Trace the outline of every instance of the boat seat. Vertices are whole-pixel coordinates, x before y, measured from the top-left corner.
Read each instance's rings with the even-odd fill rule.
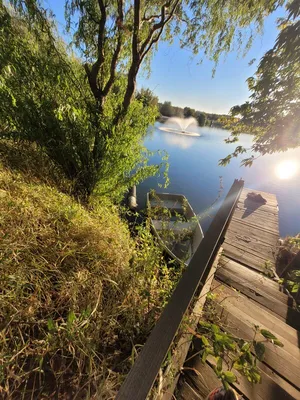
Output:
[[[183,214],[184,210],[181,202],[176,200],[158,200],[152,199],[151,202],[151,207],[160,207],[169,209],[172,213],[172,211],[181,214]]]
[[[177,231],[188,230],[193,231],[195,227],[196,223],[196,221],[181,222],[182,221],[166,221],[156,220],[152,220],[152,222],[156,230],[159,231],[163,229],[169,229],[176,232]]]

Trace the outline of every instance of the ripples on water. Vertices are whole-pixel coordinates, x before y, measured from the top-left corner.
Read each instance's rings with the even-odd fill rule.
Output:
[[[238,144],[226,144],[223,140],[229,136],[229,132],[220,129],[204,128],[194,128],[202,135],[198,137],[192,137],[165,132],[158,129],[162,125],[157,123],[145,140],[146,147],[150,150],[166,150],[169,155],[169,161],[170,167],[169,172],[170,184],[167,189],[159,188],[157,184],[164,181],[160,178],[150,178],[141,184],[138,189],[138,201],[141,206],[145,206],[146,192],[150,189],[175,193],[183,193],[188,199],[197,214],[204,215],[201,220],[204,231],[207,229],[220,202],[219,200],[212,208],[211,204],[216,200],[220,186],[220,177],[222,175],[223,189],[221,201],[225,196],[235,178],[244,178],[246,187],[276,194],[279,205],[279,223],[281,236],[300,233],[300,148],[281,153],[261,157],[255,161],[252,167],[240,167],[240,160],[246,157],[245,154],[234,160],[226,167],[218,166],[218,160],[227,156]],[[238,145],[250,147],[252,139],[251,135],[241,135]],[[153,157],[152,162],[159,162],[159,157]]]

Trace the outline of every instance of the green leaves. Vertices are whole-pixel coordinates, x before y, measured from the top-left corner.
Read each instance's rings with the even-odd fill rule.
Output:
[[[262,155],[282,151],[300,146],[300,114],[299,110],[300,92],[300,51],[299,38],[300,4],[298,0],[286,2],[286,9],[288,13],[288,17],[278,20],[279,34],[273,47],[262,58],[254,76],[247,80],[249,89],[251,93],[250,101],[238,106],[234,106],[231,110],[232,115],[241,115],[241,119],[235,122],[229,121],[228,127],[232,132],[235,139],[242,132],[253,133],[254,142],[250,150]],[[248,157],[241,162],[245,166],[251,166],[255,157]],[[229,158],[222,160],[224,165],[231,158],[233,154]]]
[[[260,332],[266,339],[276,339],[276,338],[272,333],[267,330],[263,329],[261,329]]]
[[[47,325],[49,332],[51,332],[55,330],[56,328],[55,324],[52,318],[51,318],[47,320]]]
[[[74,311],[70,311],[68,314],[67,319],[67,325],[70,326],[71,326],[76,319],[76,315],[75,315]]]
[[[268,330],[262,329],[261,328],[260,332],[263,336],[274,344],[280,347],[282,347],[284,346],[283,343],[278,340],[276,336],[275,336],[270,332]]]
[[[202,341],[204,346],[209,346],[210,345],[208,339],[203,335],[202,334],[201,339]]]
[[[265,352],[265,347],[263,343],[259,342],[256,342],[255,340],[254,345],[254,349],[257,357],[259,361],[263,361],[264,356]]]
[[[221,357],[217,357],[217,363],[216,367],[217,371],[221,372],[222,370],[223,362]]]
[[[201,320],[200,325],[201,334],[195,333],[195,335],[201,339],[203,346],[201,357],[203,364],[209,355],[214,356],[213,368],[217,376],[222,382],[225,388],[229,388],[229,384],[236,382],[235,370],[246,377],[249,382],[258,384],[261,380],[260,371],[257,366],[257,360],[263,361],[266,349],[265,344],[261,341],[255,340],[249,341],[239,338],[227,333],[217,325],[213,323],[209,323]],[[261,329],[255,325],[255,337],[259,333],[268,341],[279,346],[284,346],[273,333],[265,329]],[[208,362],[212,362],[210,358]]]
[[[236,381],[236,377],[232,371],[225,371],[223,374],[223,379],[225,379],[228,383],[232,383]]]

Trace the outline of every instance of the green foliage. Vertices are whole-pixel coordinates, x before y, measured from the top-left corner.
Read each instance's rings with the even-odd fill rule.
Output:
[[[205,126],[206,122],[206,117],[205,113],[201,113],[199,112],[197,116],[195,117],[197,117],[198,125],[201,127]]]
[[[160,107],[160,112],[163,116],[170,117],[174,116],[174,113],[172,105],[170,101],[165,101]]]
[[[254,350],[257,357],[259,361],[263,361],[264,356],[265,352],[265,347],[263,343],[262,342],[258,342],[254,341],[253,346],[254,344]]]
[[[285,278],[284,282],[288,288],[288,289],[292,294],[296,294],[299,292],[300,286],[300,270],[294,270],[290,272],[289,272],[287,276],[287,278]]]
[[[202,362],[206,361],[208,356],[213,356],[213,367],[217,376],[222,382],[225,389],[228,389],[229,385],[237,380],[236,371],[245,376],[250,383],[258,383],[262,380],[257,365],[257,360],[263,361],[265,352],[265,347],[264,340],[257,341],[256,336],[260,335],[268,341],[278,346],[282,347],[283,345],[272,333],[264,329],[260,329],[256,325],[253,341],[247,341],[230,334],[223,330],[217,324],[204,321],[200,321],[198,333],[195,333],[197,337],[201,339],[202,347],[200,354]],[[212,362],[211,357],[209,362]]]
[[[300,290],[300,270],[296,263],[292,263],[293,267],[289,267],[300,250],[300,234],[293,236],[288,236],[282,240],[277,256],[276,263],[276,267],[279,270],[282,277],[281,282],[283,285],[290,293],[295,299],[298,304],[300,300],[299,296]]]
[[[158,103],[159,111],[162,116],[171,117],[187,118],[192,117],[196,118],[199,126],[211,126],[213,125],[221,128],[228,123],[228,119],[232,120],[232,118],[224,115],[212,113],[206,113],[202,111],[198,111],[189,107],[185,107],[183,108],[175,106],[174,107],[170,101],[166,101],[163,103]]]
[[[248,86],[251,93],[250,100],[241,106],[236,106],[231,109],[232,115],[241,117],[238,122],[228,123],[228,128],[232,130],[232,138],[228,141],[232,142],[237,140],[240,133],[245,132],[250,132],[254,134],[254,140],[251,150],[261,155],[277,152],[285,151],[290,148],[294,148],[300,146],[300,36],[299,32],[300,16],[300,4],[298,0],[294,0],[287,3],[287,17],[278,21],[279,33],[273,48],[266,53],[261,60],[254,77],[248,78]],[[254,157],[243,160],[242,164],[251,166],[254,159]],[[221,165],[226,165],[228,157],[220,161]],[[229,160],[236,156],[231,154]]]
[[[274,268],[272,263],[268,260],[266,261],[265,262],[263,266],[264,270],[264,274],[269,277],[272,278],[276,275],[274,273]]]
[[[299,234],[294,237],[287,237],[285,241],[284,242],[284,246],[289,249],[300,250],[300,234]]]
[[[147,166],[148,153],[141,143],[149,124],[153,123],[157,114],[155,102],[146,106],[138,100],[134,100],[122,122],[115,123],[115,114],[121,103],[120,93],[124,92],[126,85],[126,78],[121,75],[116,79],[113,92],[108,96],[100,119],[96,109],[94,99],[85,80],[85,74],[78,59],[68,54],[62,42],[57,39],[50,39],[48,34],[35,35],[25,20],[17,16],[12,16],[3,5],[0,14],[2,30],[0,40],[0,60],[1,80],[0,93],[2,104],[0,115],[1,136],[5,138],[19,139],[37,143],[62,169],[67,177],[73,181],[74,193],[86,196],[93,192],[107,196],[117,201],[127,188],[133,184],[158,171],[158,166]]]
[[[142,102],[143,106],[146,107],[157,107],[158,105],[158,97],[154,95],[154,94],[149,88],[145,89],[146,88],[141,88],[141,90],[136,93],[136,99]]]
[[[38,143],[44,150],[63,170],[67,177],[73,181],[75,194],[87,198],[94,192],[104,194],[118,201],[127,187],[156,172],[159,167],[147,167],[147,155],[141,144],[148,125],[154,122],[157,108],[152,103],[146,108],[147,100],[135,99],[136,78],[140,68],[149,69],[150,61],[159,41],[165,40],[170,43],[176,35],[180,37],[182,46],[190,46],[195,54],[201,50],[216,63],[222,53],[228,52],[235,43],[242,47],[242,32],[251,38],[254,31],[260,29],[264,16],[273,11],[280,4],[280,0],[235,2],[231,0],[221,7],[218,2],[208,0],[201,2],[172,0],[165,3],[160,1],[134,2],[95,0],[82,1],[70,0],[65,1],[66,28],[70,31],[73,26],[73,44],[82,57],[80,61],[67,52],[63,44],[54,36],[53,15],[37,0],[10,0],[18,13],[12,16],[1,2],[1,36],[0,40],[1,100],[4,104],[0,117],[1,130],[5,137],[20,138]]]
[[[31,177],[29,173],[17,173],[0,166],[0,232],[1,320],[0,357],[2,361],[0,380],[1,395],[5,398],[90,398],[95,397],[103,399],[114,398],[124,374],[129,370],[132,349],[144,343],[179,278],[181,270],[168,267],[150,231],[149,226],[141,227],[136,237],[132,239],[126,224],[120,219],[117,208],[108,202],[95,204],[89,210],[80,205],[71,197],[44,182],[52,179],[37,179],[38,173]],[[41,161],[40,166],[47,175],[46,164]]]
[[[195,117],[196,113],[196,110],[189,107],[185,107],[183,111],[184,113],[184,117],[187,118],[191,117]]]

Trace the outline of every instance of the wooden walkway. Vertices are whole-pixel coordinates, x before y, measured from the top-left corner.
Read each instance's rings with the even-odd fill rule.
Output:
[[[284,347],[277,347],[270,343],[266,344],[266,349],[264,361],[259,363],[262,379],[261,383],[253,386],[237,372],[238,381],[232,385],[241,395],[243,399],[275,400],[288,399],[300,399],[300,313],[296,311],[294,303],[286,294],[282,292],[279,284],[271,278],[275,269],[275,260],[279,237],[278,226],[278,209],[276,197],[272,194],[254,191],[267,200],[265,204],[256,202],[247,198],[248,193],[253,191],[244,188],[228,229],[223,247],[224,251],[220,259],[211,290],[217,295],[214,301],[215,312],[220,326],[226,331],[247,340],[253,340],[254,324],[270,331],[283,343]],[[178,386],[176,398],[183,400],[204,400],[211,390],[221,385],[212,368],[212,359],[202,365],[200,358],[196,356],[186,363],[182,377]]]

